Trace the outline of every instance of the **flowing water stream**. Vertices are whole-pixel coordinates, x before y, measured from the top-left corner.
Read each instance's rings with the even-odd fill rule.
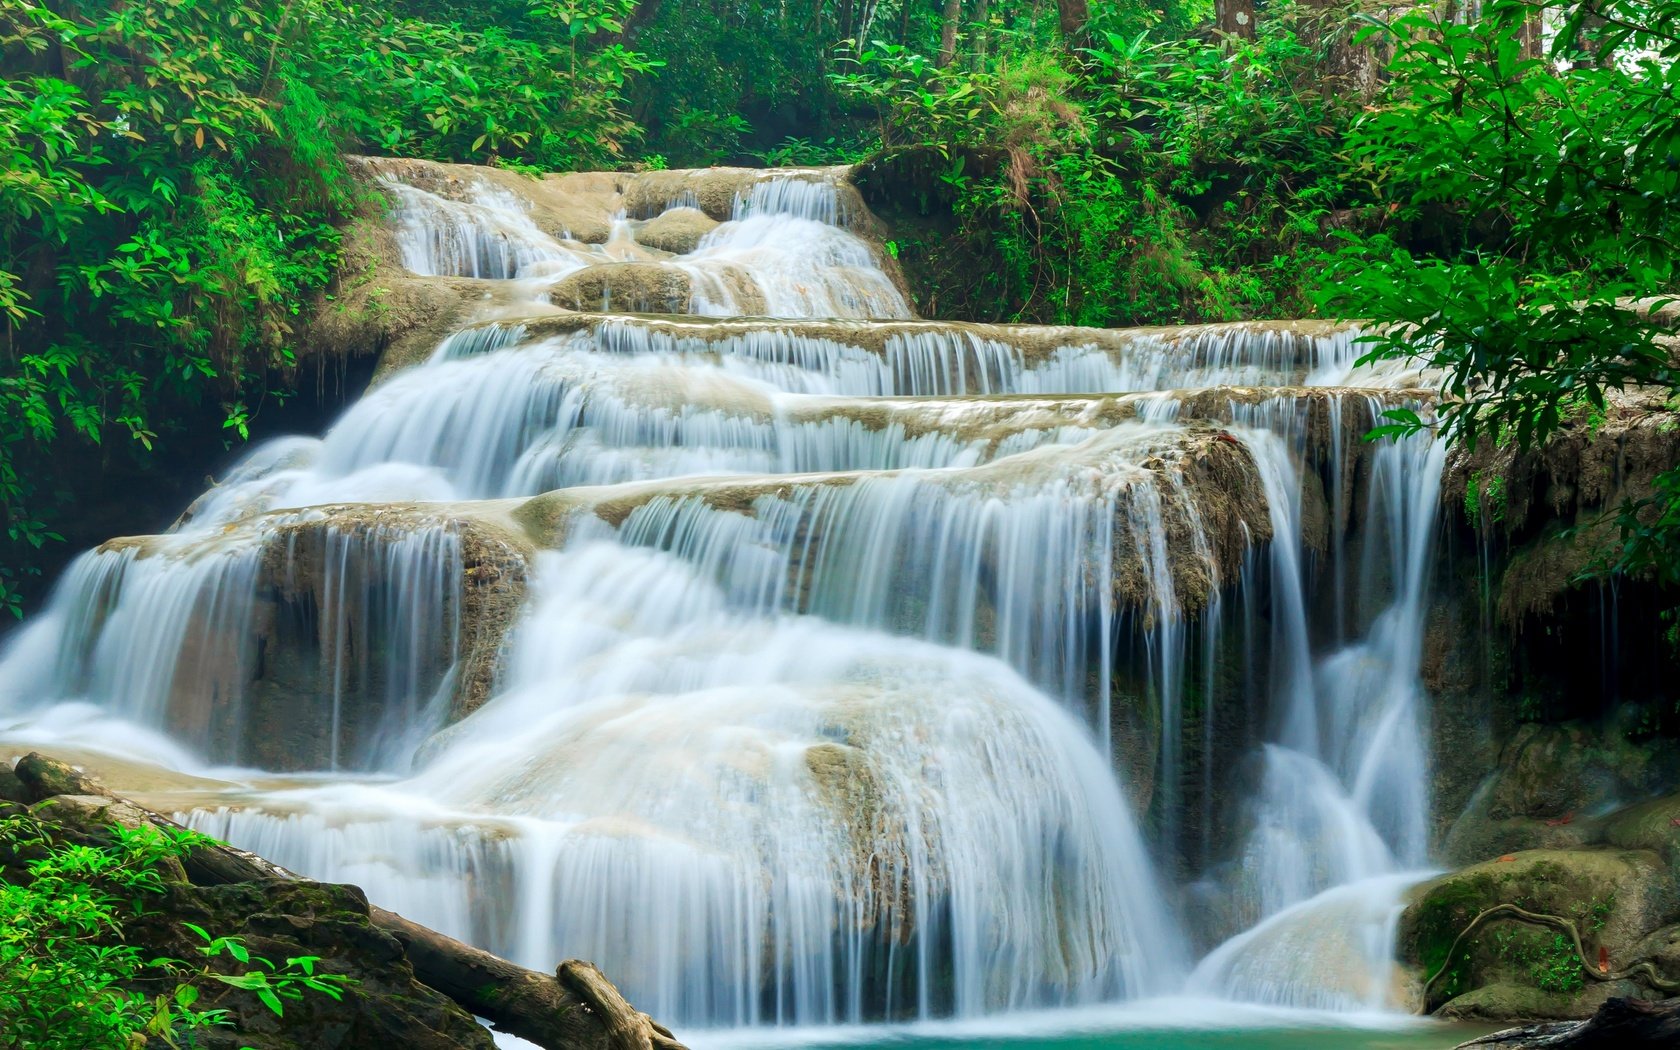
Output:
[[[0,659],[0,748],[83,755],[121,786],[208,831],[313,877],[360,883],[374,901],[539,969],[571,956],[594,959],[642,1010],[734,1046],[759,1026],[818,1028],[866,1045],[869,1022],[971,1025],[902,1037],[968,1045],[1085,1045],[1011,1033],[1006,1018],[1158,1000],[1175,1015],[1210,1001],[1292,1011],[1272,1032],[1330,1012],[1366,1020],[1398,1005],[1390,957],[1400,895],[1427,865],[1428,727],[1418,668],[1442,451],[1428,441],[1366,445],[1359,437],[1387,406],[1417,402],[1416,376],[1358,367],[1354,331],[1317,322],[1117,332],[918,322],[852,191],[828,170],[747,176],[719,223],[689,191],[631,195],[595,244],[537,224],[528,200],[490,183],[443,195],[386,173],[401,261],[415,274],[478,279],[528,310],[448,334],[428,361],[385,377],[324,434],[261,445],[164,534],[112,542],[81,557]],[[612,308],[673,280],[690,316],[558,312],[553,305],[584,275]],[[712,226],[683,254],[647,247],[654,225],[699,219]],[[1136,1045],[1205,1045],[1168,1034]]]

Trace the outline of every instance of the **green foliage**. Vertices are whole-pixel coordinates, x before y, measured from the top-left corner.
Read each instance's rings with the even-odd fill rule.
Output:
[[[201,950],[209,959],[225,955],[242,965],[255,965],[254,969],[238,974],[208,972],[203,976],[231,987],[252,992],[262,1004],[277,1016],[284,1016],[284,1002],[302,1000],[306,991],[315,991],[338,1001],[352,981],[349,976],[315,972],[320,956],[302,956],[287,958],[281,966],[261,956],[253,956],[238,937],[213,936],[201,927],[191,923],[183,923],[185,927],[206,943]]]
[[[1589,931],[1596,933],[1603,930],[1614,910],[1616,902],[1616,896],[1613,892],[1604,898],[1594,897],[1588,908],[1587,919],[1587,927]]]
[[[1472,524],[1481,527],[1486,524],[1500,523],[1505,519],[1507,497],[1505,477],[1499,476],[1484,478],[1481,470],[1471,474],[1464,498],[1464,508],[1466,516]]]
[[[115,824],[106,829],[108,846],[60,841],[51,825],[34,817],[13,816],[0,819],[0,918],[0,1048],[24,1050],[124,1050],[149,1038],[172,1049],[195,1046],[194,1033],[204,1027],[231,1023],[227,1009],[197,1009],[200,993],[191,981],[212,981],[251,993],[276,1015],[311,990],[338,1000],[352,980],[342,975],[317,973],[318,957],[293,957],[280,965],[250,954],[238,938],[215,937],[193,924],[184,924],[206,943],[201,950],[208,960],[226,954],[244,970],[226,974],[174,959],[150,957],[123,939],[124,921],[144,912],[165,887],[165,871],[172,862],[211,840],[191,831],[166,832],[148,824],[132,829]]]
[[[1680,0],[1611,0],[1594,6],[1495,0],[1474,24],[1457,24],[1424,9],[1377,30],[1391,34],[1397,48],[1389,97],[1359,121],[1351,137],[1349,155],[1394,228],[1351,241],[1331,272],[1322,300],[1340,313],[1395,322],[1371,340],[1371,357],[1422,357],[1445,376],[1438,424],[1453,438],[1471,443],[1483,436],[1531,448],[1574,419],[1603,420],[1607,393],[1633,384],[1675,388],[1680,382],[1656,325],[1628,299],[1669,295],[1680,289],[1680,220],[1671,203],[1680,193]],[[1651,576],[1662,586],[1680,586],[1680,475],[1661,476],[1653,493],[1622,510],[1623,550],[1608,568]],[[1541,54],[1533,30],[1548,11],[1558,22],[1549,53]],[[1437,423],[1412,416],[1386,429],[1407,432]]]
[[[402,155],[556,168],[612,163],[640,133],[619,104],[627,80],[655,65],[617,39],[636,0],[529,0],[511,25],[427,21],[427,5],[335,0],[0,0],[0,441],[0,500],[7,526],[0,548],[0,608],[20,612],[22,588],[76,502],[107,463],[136,462],[187,433],[245,439],[263,407],[284,399],[302,349],[295,344],[300,324],[338,269],[339,226],[359,204],[341,156],[347,147]]]
[[[1562,933],[1553,933],[1548,937],[1531,931],[1501,928],[1495,936],[1496,950],[1502,958],[1526,969],[1535,986],[1545,992],[1572,995],[1582,990],[1584,983],[1581,961],[1571,940]]]
[[[976,73],[952,66],[940,68],[933,59],[905,45],[878,41],[845,58],[845,68],[829,77],[836,88],[851,100],[867,107],[874,112],[879,143],[884,147],[904,145],[933,146],[948,154],[953,147],[982,143],[995,126],[1000,111],[997,96],[1001,86],[996,75]]]
[[[141,830],[113,829],[117,840],[111,849],[55,844],[43,825],[25,817],[0,818],[0,853],[36,855],[25,867],[21,881],[0,872],[0,1047],[66,1050],[130,1046],[134,1037],[152,1034],[169,1040],[221,1019],[219,1012],[193,1012],[190,994],[183,1003],[171,993],[151,1000],[131,986],[149,971],[168,984],[173,971],[165,962],[145,959],[139,949],[120,942],[121,921],[163,888],[158,865],[185,852],[191,839],[165,835],[149,827]]]
[[[855,163],[863,158],[862,151],[839,142],[833,135],[819,143],[805,138],[791,137],[768,149],[753,152],[753,156],[767,167],[805,167]]]
[[[31,571],[30,551],[58,537],[51,518],[65,497],[46,476],[60,449],[75,443],[118,443],[149,452],[172,413],[204,410],[234,419],[293,358],[288,336],[308,292],[328,279],[337,239],[332,223],[346,200],[336,153],[292,119],[277,121],[283,99],[308,108],[307,89],[289,93],[278,56],[284,7],[270,0],[158,0],[115,6],[78,0],[0,0],[0,46],[8,68],[0,95],[0,305],[7,322],[0,362],[0,499],[9,522],[0,603],[16,609],[18,573]]]
[[[1302,313],[1304,285],[1321,250],[1325,217],[1349,195],[1340,177],[1342,134],[1357,111],[1355,100],[1324,89],[1326,43],[1304,44],[1299,11],[1275,8],[1255,42],[1175,39],[1115,12],[1100,19],[1098,39],[1076,61],[1063,50],[1023,47],[995,56],[982,68],[937,65],[914,49],[877,42],[833,78],[843,94],[873,110],[881,144],[931,146],[953,160],[943,181],[953,189],[966,238],[1002,257],[1000,272],[982,275],[973,300],[1006,304],[1012,318],[1103,325],[1211,320]],[[1001,158],[985,174],[956,167],[967,156]]]
[[[529,0],[527,17],[513,29],[493,23],[476,28],[402,15],[379,5],[318,1],[307,5],[302,37],[315,45],[310,81],[331,94],[342,129],[372,150],[384,154],[445,160],[491,162],[504,158],[546,170],[612,165],[641,132],[621,109],[621,94],[631,77],[655,69],[658,63],[618,42],[597,43],[596,39],[618,35],[636,0]]]

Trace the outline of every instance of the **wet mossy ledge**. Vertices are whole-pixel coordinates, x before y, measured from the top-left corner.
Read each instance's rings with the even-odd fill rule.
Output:
[[[306,880],[255,856],[201,837],[180,855],[155,863],[156,881],[131,905],[117,900],[118,927],[100,929],[100,943],[136,947],[147,960],[132,986],[115,989],[151,998],[163,992],[176,1001],[225,1012],[220,1023],[194,1029],[192,1044],[206,1050],[355,1050],[384,1046],[415,1050],[494,1050],[493,1034],[477,1018],[546,1050],[684,1050],[668,1030],[627,1003],[606,977],[588,963],[568,959],[549,975],[515,966],[371,905],[359,887]],[[20,834],[0,838],[0,878],[26,887],[34,876],[29,867],[49,849],[72,847],[116,853],[119,830],[151,829],[177,834],[181,829],[166,817],[108,792],[100,782],[71,764],[33,752],[15,761],[0,761],[0,818],[14,822]],[[339,995],[311,992],[286,1000],[278,1013],[251,992],[225,982],[260,967],[259,960],[290,960],[313,957],[311,971],[335,982]],[[236,938],[241,951],[207,957],[195,926],[218,938]],[[154,1033],[135,1046],[158,1050],[178,1044]],[[193,989],[192,1000],[175,992],[181,985]]]
[[[1602,410],[1583,402],[1568,407],[1561,430],[1542,447],[1524,451],[1493,436],[1451,453],[1442,481],[1445,524],[1421,666],[1434,720],[1435,854],[1457,871],[1417,888],[1401,923],[1400,956],[1420,980],[1431,981],[1423,1008],[1445,1016],[1494,1021],[1584,1019],[1619,998],[1654,1002],[1680,993],[1680,714],[1674,688],[1680,657],[1663,614],[1677,602],[1645,579],[1607,576],[1622,543],[1617,518],[1623,507],[1651,495],[1654,476],[1680,462],[1680,409],[1659,392],[1634,389],[1611,392]],[[1570,1042],[1529,1043],[1513,1038],[1474,1045],[1578,1045]],[[1546,1037],[1574,1038],[1561,1028]]]

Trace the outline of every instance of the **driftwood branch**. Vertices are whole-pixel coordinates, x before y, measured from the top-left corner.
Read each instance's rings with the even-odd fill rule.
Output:
[[[372,922],[402,943],[419,979],[472,1012],[491,1021],[496,1028],[547,1048],[601,1047],[605,1050],[682,1050],[681,1044],[630,1005],[594,965],[574,960],[562,964],[554,976],[521,967],[422,926],[395,913],[371,907]]]
[[[686,1050],[669,1031],[646,1015],[636,1011],[597,967],[583,960],[567,960],[557,969],[557,979],[577,996],[593,1006],[614,1033],[615,1045],[634,1046],[642,1050]]]
[[[1488,922],[1504,919],[1555,930],[1569,937],[1584,977],[1596,981],[1605,982],[1640,977],[1653,989],[1669,993],[1680,992],[1680,981],[1672,981],[1664,977],[1649,959],[1636,961],[1624,968],[1613,971],[1603,971],[1586,955],[1578,927],[1573,920],[1560,916],[1531,912],[1511,904],[1500,904],[1481,912],[1462,930],[1449,949],[1440,967],[1425,983],[1424,990],[1426,998],[1438,979],[1450,970],[1453,960],[1471,935]]]

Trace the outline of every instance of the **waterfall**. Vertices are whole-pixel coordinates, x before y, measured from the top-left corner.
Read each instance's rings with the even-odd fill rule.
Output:
[[[1273,667],[1281,692],[1275,742],[1263,747],[1259,789],[1250,803],[1253,825],[1244,853],[1240,894],[1255,925],[1206,957],[1191,982],[1226,996],[1292,1006],[1380,1009],[1392,994],[1392,929],[1400,908],[1398,893],[1427,866],[1428,772],[1426,717],[1419,678],[1425,593],[1445,444],[1425,437],[1379,446],[1372,455],[1366,511],[1373,523],[1356,593],[1391,595],[1360,639],[1311,662],[1302,644],[1308,633],[1298,580],[1299,541],[1279,542],[1278,536],[1300,534],[1289,478],[1266,475],[1273,518]]]
[[[392,162],[380,172],[400,262],[415,274],[507,294],[494,321],[468,316],[424,361],[384,377],[324,432],[257,446],[164,535],[116,540],[80,558],[0,657],[0,751],[52,748],[151,772],[137,789],[195,826],[311,876],[360,883],[374,901],[536,968],[587,956],[650,1014],[689,1026],[805,1025],[989,1015],[1184,992],[1318,1009],[1371,1009],[1387,1002],[1394,910],[1427,855],[1427,713],[1418,673],[1442,450],[1428,439],[1368,446],[1357,438],[1390,405],[1417,405],[1418,374],[1360,364],[1356,329],[1317,321],[1114,331],[917,321],[858,196],[836,171],[653,173],[595,180],[588,231],[567,183]],[[624,315],[656,282],[683,311]],[[1246,771],[1253,790],[1227,819],[1215,798]],[[683,252],[653,246],[658,221],[693,233]]]

